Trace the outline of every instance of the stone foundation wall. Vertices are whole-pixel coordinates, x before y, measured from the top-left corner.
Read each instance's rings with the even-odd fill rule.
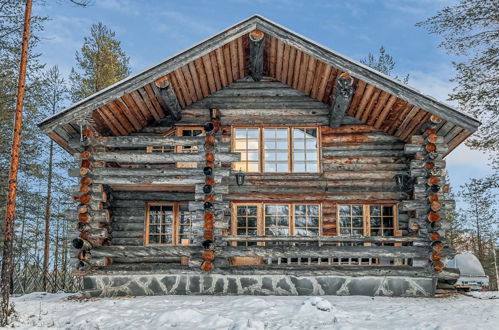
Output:
[[[289,275],[235,275],[205,274],[169,274],[137,275],[92,275],[84,278],[84,288],[87,295],[95,297],[163,295],[355,295],[378,296],[404,296],[408,297],[421,296],[431,296],[435,295],[436,279],[431,277],[418,277],[372,276],[360,277],[338,276],[304,276],[300,277]]]

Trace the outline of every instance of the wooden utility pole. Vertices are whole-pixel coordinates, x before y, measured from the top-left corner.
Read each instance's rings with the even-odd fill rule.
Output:
[[[6,326],[8,321],[9,305],[9,297],[11,289],[11,282],[13,270],[13,240],[16,198],[18,173],[22,123],[22,114],[25,92],[26,73],[27,67],[28,49],[28,45],[30,34],[30,24],[32,5],[32,0],[27,0],[25,9],[24,26],[21,55],[15,116],[12,145],[11,154],[11,163],[9,175],[9,187],[6,212],[4,238],[3,257],[1,273],[1,280],[2,300],[0,308],[0,326]]]

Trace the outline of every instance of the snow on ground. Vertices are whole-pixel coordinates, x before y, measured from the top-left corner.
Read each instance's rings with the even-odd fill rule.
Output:
[[[35,293],[13,298],[17,314],[14,326],[20,329],[107,329],[219,329],[242,330],[277,329],[450,329],[499,329],[499,298],[499,293],[474,293],[473,297],[461,295],[448,298],[400,298],[353,296],[341,297],[336,296],[314,297],[240,296],[172,296],[109,298],[82,300],[73,299],[78,295],[61,293],[55,294]]]

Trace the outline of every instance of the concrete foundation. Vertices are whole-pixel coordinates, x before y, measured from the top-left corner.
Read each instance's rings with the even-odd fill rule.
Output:
[[[210,274],[150,274],[144,275],[136,274],[128,275],[91,275],[84,278],[84,289],[87,295],[95,297],[108,297],[129,295],[134,296],[163,295],[344,295],[390,296],[417,297],[428,297],[435,295],[436,279],[431,277],[365,276],[361,277],[339,276],[303,276],[281,275],[232,275]]]

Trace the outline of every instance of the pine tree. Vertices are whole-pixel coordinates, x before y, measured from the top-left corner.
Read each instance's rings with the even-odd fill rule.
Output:
[[[84,43],[80,52],[76,52],[77,69],[73,68],[70,75],[72,100],[76,102],[126,77],[130,74],[129,59],[121,48],[121,42],[116,39],[115,32],[106,27],[103,23],[100,22],[91,26],[90,36],[84,38]]]
[[[498,197],[497,190],[499,187],[497,182],[489,180],[490,178],[483,179],[472,179],[460,188],[459,196],[462,197],[465,207],[459,210],[458,215],[458,220],[464,230],[461,240],[461,245],[463,250],[471,251],[475,254],[482,264],[488,276],[495,279],[494,251],[493,250],[496,245],[499,238],[499,218],[497,217]]]
[[[457,4],[443,8],[435,15],[416,25],[424,27],[432,34],[437,34],[443,37],[440,46],[446,49],[450,54],[460,56],[462,60],[453,63],[456,73],[453,79],[457,84],[449,99],[457,101],[463,110],[481,120],[482,124],[478,132],[465,142],[472,148],[492,152],[492,163],[499,170],[499,82],[499,6],[496,0],[460,0]]]
[[[392,72],[396,65],[396,64],[392,56],[386,52],[384,46],[380,46],[379,53],[378,57],[371,53],[368,54],[367,58],[361,59],[360,62],[380,72],[390,76],[392,75]],[[403,83],[407,84],[409,80],[409,74],[407,74],[402,80]],[[394,78],[400,80],[398,76],[394,76]]]
[[[44,220],[45,220],[44,244],[43,281],[44,290],[48,292],[48,278],[50,254],[50,225],[52,214],[53,192],[54,170],[54,156],[55,148],[53,140],[50,139],[49,144],[47,175],[46,174],[47,186]],[[67,90],[64,79],[62,77],[57,66],[56,66],[49,69],[46,73],[46,77],[43,83],[44,92],[42,98],[42,106],[48,115],[53,115],[61,110],[67,95]]]

